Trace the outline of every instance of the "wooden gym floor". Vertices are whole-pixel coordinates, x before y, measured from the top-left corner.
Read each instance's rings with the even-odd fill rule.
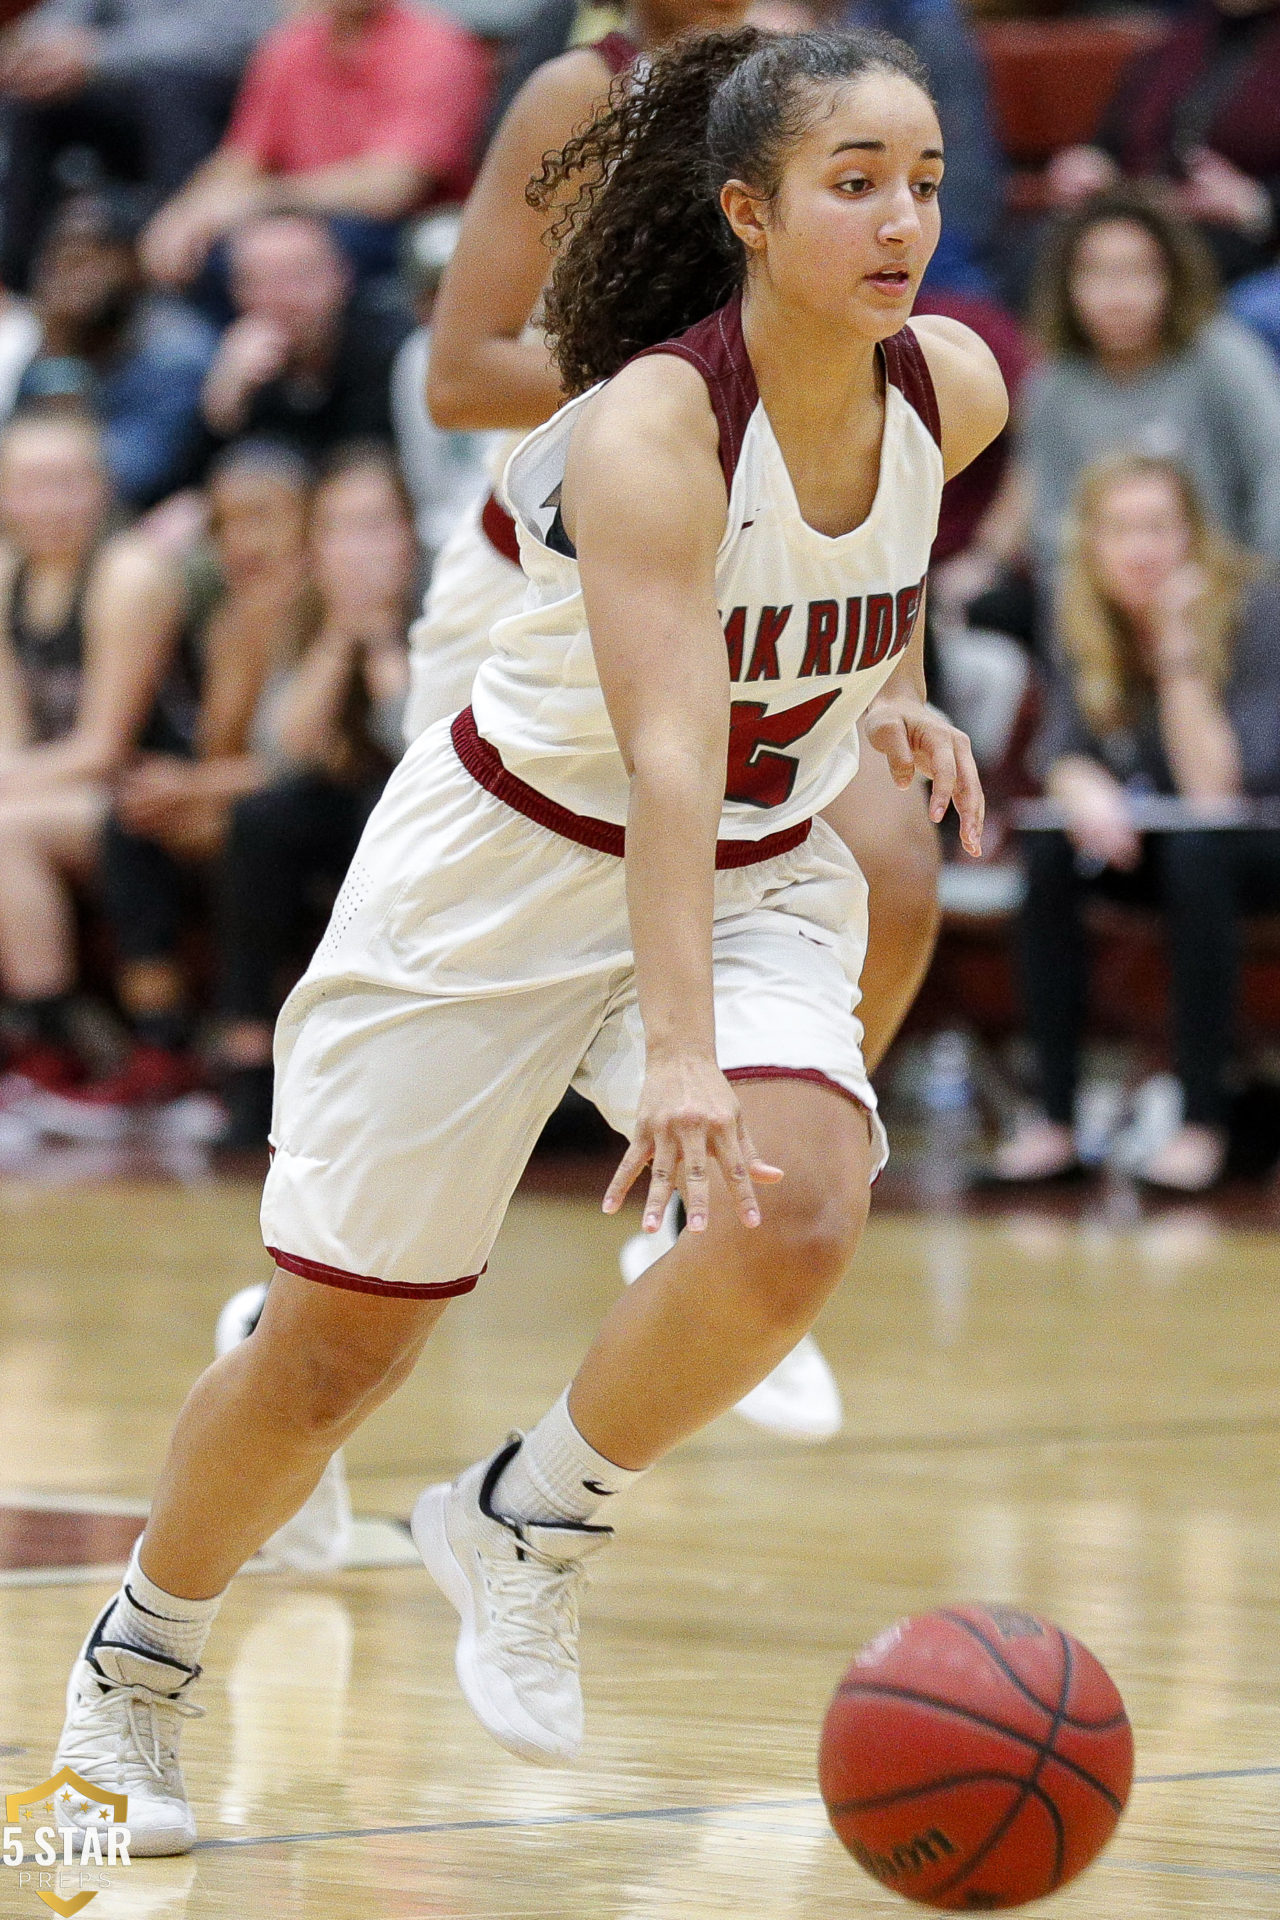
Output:
[[[827,1831],[814,1784],[814,1745],[827,1695],[856,1646],[897,1615],[961,1597],[1017,1601],[1054,1614],[1095,1648],[1121,1684],[1137,1729],[1140,1783],[1114,1847],[1087,1878],[1037,1911],[1070,1920],[1280,1913],[1280,1398],[1280,1243],[1273,1232],[1222,1227],[1197,1208],[1142,1218],[916,1217],[878,1207],[856,1269],[820,1329],[847,1398],[848,1431],[823,1449],[789,1446],[727,1418],[636,1489],[588,1602],[584,1643],[589,1726],[584,1760],[570,1772],[531,1769],[490,1745],[459,1700],[451,1673],[453,1618],[420,1571],[407,1565],[313,1580],[245,1576],[233,1587],[208,1653],[207,1718],[187,1729],[187,1773],[203,1835],[193,1856],[119,1870],[91,1910],[99,1920],[597,1920],[830,1920],[910,1911],[863,1876]],[[0,1183],[0,1559],[0,1791],[25,1790],[47,1777],[69,1657],[111,1582],[31,1562],[118,1560],[134,1528],[175,1410],[209,1351],[216,1310],[231,1290],[263,1275],[254,1185],[134,1179],[58,1191],[33,1176]],[[403,1517],[416,1493],[539,1413],[558,1391],[616,1286],[616,1245],[633,1222],[604,1222],[588,1177],[522,1193],[482,1289],[452,1310],[414,1380],[348,1450],[357,1510]],[[1,1867],[0,1912],[43,1912]]]

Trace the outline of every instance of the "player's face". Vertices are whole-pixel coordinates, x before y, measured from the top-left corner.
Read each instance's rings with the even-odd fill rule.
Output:
[[[1090,532],[1091,559],[1097,582],[1105,596],[1122,611],[1139,619],[1151,611],[1169,580],[1191,558],[1192,534],[1178,491],[1168,478],[1157,473],[1133,475],[1113,482],[1099,503]]]
[[[1159,349],[1170,292],[1166,262],[1156,241],[1141,223],[1127,219],[1102,220],[1085,231],[1076,246],[1070,273],[1069,296],[1080,328],[1103,357],[1125,358]]]
[[[881,339],[897,331],[908,318],[921,279],[941,232],[938,193],[943,171],[942,138],[935,111],[925,94],[906,78],[880,73],[823,92],[808,128],[787,159],[778,195],[764,213],[762,246],[755,250],[755,261],[787,304],[850,328],[863,338]]]

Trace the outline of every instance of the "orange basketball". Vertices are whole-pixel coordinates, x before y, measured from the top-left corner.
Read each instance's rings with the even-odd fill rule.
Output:
[[[964,1911],[1003,1909],[1038,1899],[1064,1885],[1090,1864],[1110,1838],[1127,1803],[1133,1771],[1133,1735],[1121,1697],[1101,1663],[1071,1635],[1044,1619],[1007,1607],[959,1606],[902,1621],[879,1636],[856,1657],[836,1691],[824,1723],[820,1755],[820,1788],[835,1832],[862,1866],[884,1885],[925,1906]]]

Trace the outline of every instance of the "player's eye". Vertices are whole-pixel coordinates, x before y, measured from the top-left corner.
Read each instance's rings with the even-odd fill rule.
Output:
[[[838,190],[854,195],[865,193],[871,188],[872,182],[864,175],[856,175],[839,180],[836,184]]]
[[[940,189],[940,181],[933,179],[916,181],[914,189],[918,197],[927,200],[936,198]]]

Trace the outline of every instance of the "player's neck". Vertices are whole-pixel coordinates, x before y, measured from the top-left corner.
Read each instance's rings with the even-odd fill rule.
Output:
[[[783,308],[772,288],[761,286],[747,288],[743,304],[743,333],[761,398],[779,441],[821,442],[844,436],[852,422],[865,415],[869,427],[881,414],[881,381],[876,341],[856,337],[845,327]]]

